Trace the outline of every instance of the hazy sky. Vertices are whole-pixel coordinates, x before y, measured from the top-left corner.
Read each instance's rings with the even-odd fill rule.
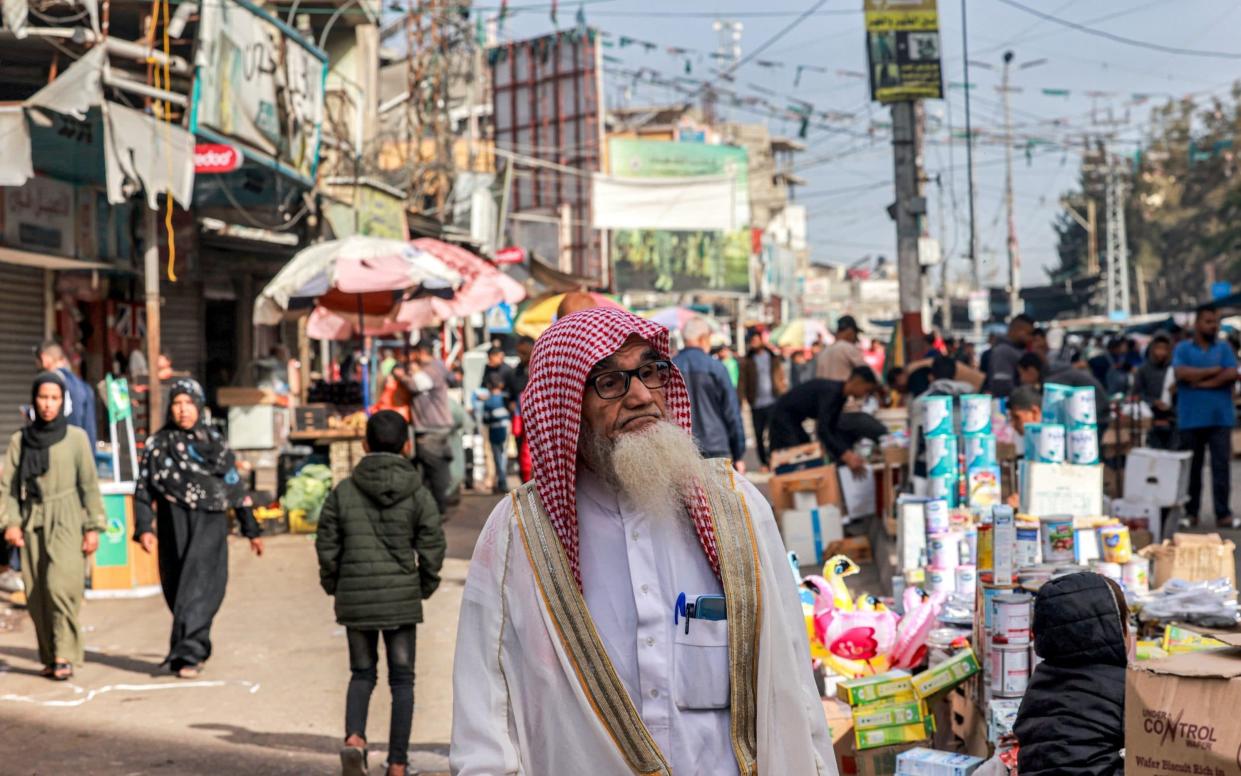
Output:
[[[1056,265],[1055,236],[1051,227],[1060,194],[1075,185],[1084,135],[1116,131],[1116,148],[1131,154],[1143,134],[1152,106],[1170,96],[1227,94],[1232,81],[1241,76],[1241,4],[1235,0],[1020,0],[1022,4],[1071,21],[1133,39],[1167,46],[1239,54],[1237,59],[1175,55],[1103,39],[1041,20],[1000,0],[968,0],[970,60],[995,65],[993,71],[971,67],[973,127],[996,135],[1003,130],[999,67],[1004,49],[1014,50],[1016,64],[1046,60],[1043,64],[1014,71],[1012,100],[1014,131],[1023,145],[1014,155],[1016,220],[1026,286],[1045,282],[1044,268]],[[834,122],[840,133],[811,126],[798,172],[809,182],[797,195],[809,212],[809,237],[815,261],[850,263],[867,255],[894,256],[894,226],[884,210],[892,200],[892,155],[888,131],[889,109],[869,102],[867,81],[852,74],[866,72],[861,0],[832,1],[770,46],[757,59],[783,63],[783,67],[742,66],[732,88],[787,106],[787,100],[759,92],[765,90],[812,103],[815,111],[852,112],[853,119]],[[742,57],[764,43],[815,3],[811,0],[772,0],[767,4],[734,0],[587,0],[560,3],[560,27],[570,27],[580,6],[593,27],[660,45],[650,53],[637,45],[605,51],[625,60],[624,69],[651,68],[670,78],[684,74],[684,58],[668,55],[669,45],[713,52],[719,40],[711,25],[715,17],[743,22]],[[939,0],[946,99],[926,102],[930,122],[924,160],[928,177],[943,180],[943,197],[933,182],[927,188],[930,232],[940,237],[954,273],[965,271],[969,238],[964,140],[949,141],[948,125],[959,132],[964,128],[964,89],[948,87],[962,81],[961,3],[956,0]],[[1002,286],[1006,280],[1003,147],[993,135],[975,145],[978,235],[984,282]],[[502,37],[523,38],[551,31],[548,0],[512,0]],[[630,105],[667,104],[679,96],[671,90],[612,74],[604,76],[609,99],[615,104],[628,84]],[[738,120],[768,121],[773,133],[796,136],[797,122],[759,117],[721,105],[723,115]],[[693,77],[708,77],[713,59],[692,58]],[[827,72],[804,71],[799,86],[794,86],[796,64],[825,68]],[[1069,96],[1043,94],[1043,89],[1069,90]],[[481,8],[493,16],[499,0]],[[1028,160],[1025,142],[1036,139]],[[1151,94],[1144,104],[1134,97]]]

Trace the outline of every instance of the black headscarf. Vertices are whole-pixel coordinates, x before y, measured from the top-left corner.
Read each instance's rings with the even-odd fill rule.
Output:
[[[215,512],[249,505],[249,495],[236,469],[234,455],[218,432],[205,426],[201,417],[206,398],[200,385],[190,378],[180,378],[172,383],[169,395],[169,407],[164,427],[148,440],[140,468],[140,477],[161,495],[190,509]],[[171,404],[180,395],[189,396],[199,411],[199,420],[190,430],[182,429],[173,419]]]
[[[12,484],[12,494],[23,504],[41,502],[43,497],[38,478],[47,472],[50,464],[50,448],[66,436],[68,425],[63,402],[66,391],[63,379],[54,372],[44,372],[37,376],[32,385],[31,400],[34,417],[21,431],[20,463]],[[37,412],[37,396],[41,386],[50,383],[59,387],[62,394],[62,405],[57,415],[52,421],[44,421]]]

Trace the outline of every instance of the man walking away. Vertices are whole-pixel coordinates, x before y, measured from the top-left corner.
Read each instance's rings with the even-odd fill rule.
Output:
[[[445,514],[451,482],[451,464],[453,457],[451,442],[453,419],[447,390],[459,384],[457,378],[434,356],[432,344],[428,339],[417,343],[410,365],[412,374],[397,366],[391,374],[404,385],[411,395],[411,416],[415,437],[414,458],[422,470],[422,474],[441,514]]]
[[[866,366],[865,358],[858,344],[858,337],[861,332],[853,316],[845,315],[838,320],[835,342],[828,346],[816,357],[814,377],[843,382],[847,380],[854,369],[860,366]]]
[[[97,445],[97,426],[95,402],[95,395],[90,385],[75,373],[62,347],[54,341],[47,341],[42,344],[38,353],[40,365],[43,371],[56,372],[64,381],[66,389],[64,412],[69,424],[83,429],[87,435],[93,455]]]
[[[488,394],[482,405],[483,421],[487,428],[489,445],[495,470],[495,479],[493,490],[494,494],[504,494],[508,492],[507,479],[507,459],[506,454],[511,418],[506,397],[504,380],[499,374],[493,374],[488,379],[485,385]]]
[[[851,450],[857,435],[848,433],[840,424],[846,401],[851,398],[861,400],[876,390],[878,380],[869,367],[862,366],[854,369],[846,382],[819,379],[811,380],[789,391],[776,403],[771,423],[771,443],[773,451],[811,442],[803,427],[804,421],[813,419],[819,441],[835,463],[846,465],[856,476],[864,472],[865,460]]]
[[[738,464],[742,463],[746,447],[744,427],[741,419],[738,399],[726,369],[721,362],[709,355],[711,331],[709,324],[699,316],[688,320],[681,331],[687,346],[674,358],[674,363],[684,378],[691,397],[692,431],[699,448],[706,458],[731,458]]]
[[[396,411],[379,411],[368,420],[364,445],[367,452],[350,477],[341,482],[326,499],[319,519],[316,543],[322,589],[334,597],[337,622],[346,628],[351,675],[346,698],[345,745],[340,752],[343,776],[360,776],[367,773],[366,726],[369,702],[377,680],[378,643],[382,633],[388,664],[388,678],[392,699],[387,776],[405,776],[414,704],[413,692],[416,625],[422,621],[422,602],[437,589],[446,546],[439,513],[431,496],[416,476],[409,458],[408,426]]]
[[[1133,394],[1149,406],[1152,413],[1152,427],[1147,437],[1147,446],[1158,449],[1175,449],[1175,415],[1171,388],[1174,383],[1174,377],[1170,368],[1172,349],[1171,339],[1166,333],[1160,332],[1153,337],[1147,352],[1147,358],[1136,370]]]
[[[1238,377],[1236,356],[1226,341],[1219,340],[1220,316],[1214,305],[1206,304],[1197,308],[1192,339],[1181,342],[1173,353],[1172,364],[1178,387],[1177,418],[1182,450],[1192,450],[1191,474],[1186,512],[1190,523],[1197,524],[1201,504],[1202,470],[1207,447],[1210,453],[1213,500],[1217,526],[1232,524],[1230,501],[1231,430],[1235,424],[1233,389]]]
[[[770,462],[769,445],[766,435],[773,406],[778,398],[787,390],[788,383],[782,361],[764,342],[762,332],[755,327],[746,332],[746,356],[741,360],[738,392],[749,406],[759,459],[763,468],[767,468]]]
[[[990,350],[986,369],[987,379],[986,390],[995,396],[1006,398],[1017,384],[1017,363],[1030,344],[1034,330],[1033,319],[1024,314],[1019,314],[1010,320],[1005,338],[1000,338]]]

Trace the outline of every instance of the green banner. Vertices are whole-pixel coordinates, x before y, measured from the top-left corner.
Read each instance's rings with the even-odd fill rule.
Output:
[[[127,381],[123,378],[115,379],[108,375],[106,379],[107,401],[107,407],[110,423],[116,423],[125,421],[132,415],[132,408]]]
[[[103,496],[107,524],[106,529],[99,535],[99,545],[94,562],[96,567],[124,567],[128,564],[129,541],[126,517],[126,495],[115,494]]]

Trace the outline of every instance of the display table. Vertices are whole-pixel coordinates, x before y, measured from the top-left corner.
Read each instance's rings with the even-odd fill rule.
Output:
[[[145,597],[161,593],[157,556],[143,551],[132,539],[134,531],[133,498],[135,487],[133,482],[104,482],[100,484],[108,527],[100,533],[98,550],[92,558],[88,588],[85,594],[88,599],[119,597]]]

